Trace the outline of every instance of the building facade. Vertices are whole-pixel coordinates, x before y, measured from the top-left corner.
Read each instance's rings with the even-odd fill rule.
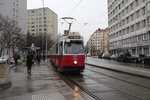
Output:
[[[109,48],[112,53],[128,51],[132,54],[150,54],[150,0],[108,0],[108,10],[109,36],[110,37],[109,44],[110,48]]]
[[[108,28],[107,28],[103,30],[103,53],[104,53],[108,54],[109,52],[109,37]]]
[[[15,25],[20,28],[21,28],[22,32],[22,33],[26,34],[27,32],[27,0],[0,0],[0,13],[3,17],[7,17],[13,20]]]
[[[44,34],[45,33],[50,34],[51,38],[51,39],[55,41],[57,39],[58,29],[58,19],[57,14],[50,9],[46,7],[46,8],[33,9],[29,10],[28,11],[28,31],[31,35],[35,36],[36,35]]]
[[[95,31],[90,37],[89,41],[86,43],[88,43],[87,47],[88,49],[88,53],[93,56],[97,56],[99,54],[103,52],[103,30],[99,29]]]

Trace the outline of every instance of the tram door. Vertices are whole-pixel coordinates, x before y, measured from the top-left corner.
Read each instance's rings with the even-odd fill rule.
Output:
[[[59,42],[58,45],[59,50],[58,51],[58,56],[59,54],[58,59],[58,66],[61,67],[62,67],[63,63],[63,42]]]

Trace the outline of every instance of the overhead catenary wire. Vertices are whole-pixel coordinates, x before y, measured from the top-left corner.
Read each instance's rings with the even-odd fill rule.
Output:
[[[99,15],[88,21],[86,25],[92,22],[93,22],[101,17],[105,15],[105,13],[106,13],[108,12],[104,12]]]
[[[68,15],[71,16],[71,15],[75,10],[81,2],[83,0],[80,0],[74,7]]]
[[[96,20],[105,15],[107,12],[104,12],[99,15],[88,21],[84,23],[81,23],[84,25],[78,30],[82,31],[85,26],[86,28],[86,26],[91,24],[92,23]]]

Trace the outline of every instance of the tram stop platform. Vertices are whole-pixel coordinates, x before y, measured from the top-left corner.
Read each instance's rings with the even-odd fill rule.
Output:
[[[46,62],[41,62],[41,63],[39,66],[35,63],[32,68],[32,75],[30,76],[27,75],[26,66],[26,64],[24,63],[16,66],[12,68],[10,72],[11,86],[9,89],[5,90],[0,92],[0,100],[96,100],[81,90],[74,86],[74,88],[72,88],[65,83],[60,77],[53,67],[51,65],[47,65]]]
[[[110,70],[119,72],[128,74],[137,76],[150,79],[150,69],[145,68],[144,69],[145,65],[132,64],[119,62],[111,60],[100,59],[95,57],[87,57],[85,61],[86,64],[93,66],[99,67],[101,68]]]

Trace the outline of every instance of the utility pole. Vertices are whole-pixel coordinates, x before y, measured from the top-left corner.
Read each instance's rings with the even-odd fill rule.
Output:
[[[47,32],[44,32],[43,37],[44,38],[46,38],[45,41],[45,50],[44,50],[43,51],[43,57],[45,53],[46,55],[45,54],[46,58],[46,62],[47,62]],[[44,4],[44,0],[42,0],[43,8],[43,24],[45,28],[45,11]],[[43,45],[44,43],[44,39],[43,40]],[[44,48],[43,46],[43,50]]]

